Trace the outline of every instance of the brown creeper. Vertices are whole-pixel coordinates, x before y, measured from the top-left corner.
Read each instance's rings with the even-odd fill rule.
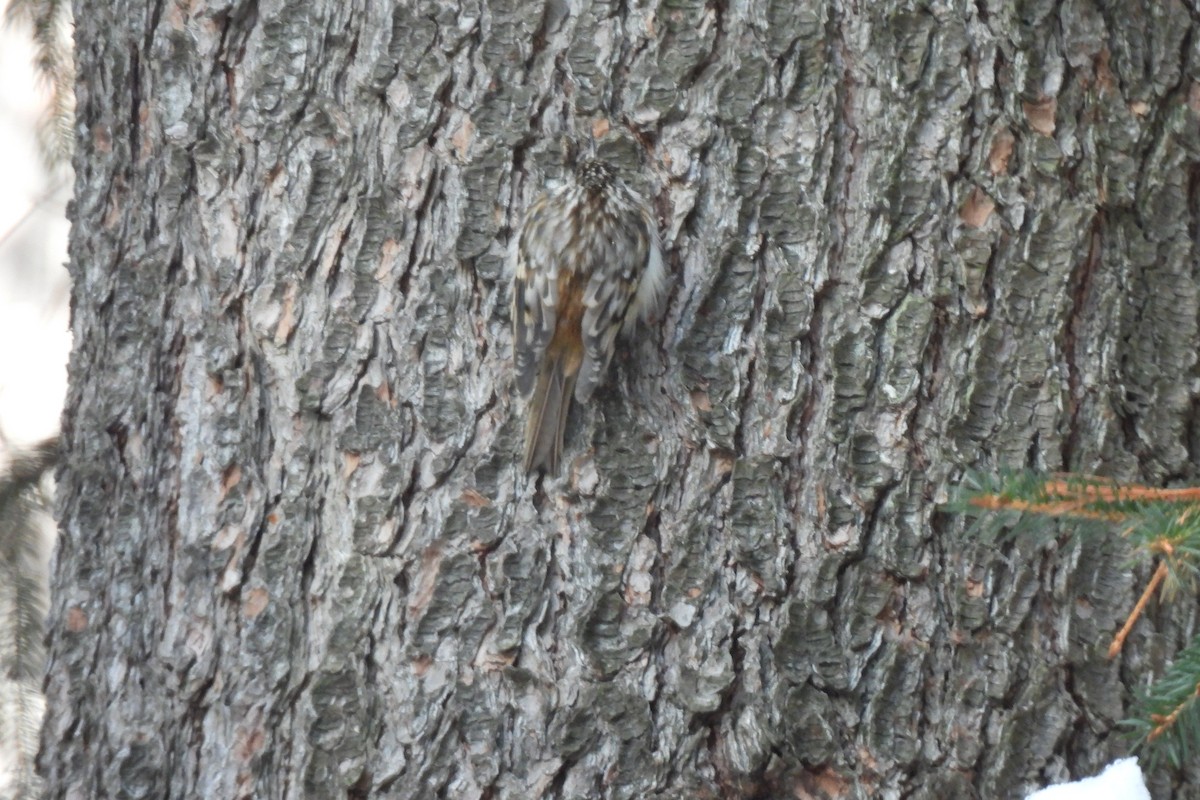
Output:
[[[579,165],[574,181],[538,197],[527,212],[512,253],[514,273],[513,309],[515,382],[523,396],[532,396],[525,438],[524,465],[527,472],[539,469],[556,474],[563,446],[563,434],[572,396],[581,403],[587,402],[603,380],[614,353],[618,333],[653,312],[664,289],[666,278],[656,224],[645,201],[618,178],[610,164],[588,159]]]

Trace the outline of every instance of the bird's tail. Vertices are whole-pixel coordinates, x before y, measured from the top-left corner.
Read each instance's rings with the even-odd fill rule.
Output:
[[[578,372],[566,375],[564,358],[548,358],[540,370],[530,405],[525,437],[524,466],[527,474],[539,469],[550,475],[557,474],[563,446],[564,431],[567,417],[571,404]]]

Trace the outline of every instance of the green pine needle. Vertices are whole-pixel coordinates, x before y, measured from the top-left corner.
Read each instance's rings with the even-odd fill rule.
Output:
[[[1123,721],[1122,725],[1134,740],[1136,749],[1146,752],[1147,768],[1153,770],[1163,761],[1177,770],[1190,762],[1200,743],[1200,635],[1185,649],[1178,653],[1164,675],[1151,686],[1139,693],[1137,704],[1140,713],[1137,717]]]
[[[1120,534],[1131,546],[1131,563],[1158,561],[1166,567],[1159,600],[1169,601],[1183,592],[1193,596],[1200,593],[1200,505],[1194,492],[1122,485],[1104,479],[1075,476],[1051,476],[1025,471],[992,476],[968,472],[946,509],[973,518],[966,535],[988,542],[1019,540],[1042,542],[1058,539],[1066,532],[1083,536]],[[1177,769],[1190,762],[1200,745],[1200,635],[1175,657],[1164,676],[1137,695],[1136,716],[1120,724],[1133,739],[1135,748],[1145,754],[1148,770],[1164,762]]]

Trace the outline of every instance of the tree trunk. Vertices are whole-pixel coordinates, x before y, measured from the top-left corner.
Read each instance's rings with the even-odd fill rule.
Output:
[[[962,537],[962,521],[938,509],[965,469],[1031,465],[1149,481],[1196,481],[1200,46],[1196,12],[1177,2],[816,3],[478,4],[294,2],[151,4],[115,1],[76,7],[78,141],[72,250],[73,332],[42,766],[52,797],[256,797],[522,798],[833,797],[1001,798],[1096,769],[1127,747],[1114,732],[1135,686],[1161,667],[1196,624],[1195,606],[1140,621],[1122,658],[1107,662],[1103,650],[1140,588],[1115,544],[990,550]],[[604,389],[568,423],[562,479],[530,480],[519,469],[524,407],[512,388],[507,244],[522,211],[547,178],[562,175],[562,137],[596,146],[657,204],[673,285],[659,323],[620,353]],[[1154,775],[1155,798],[1196,797],[1196,771]]]

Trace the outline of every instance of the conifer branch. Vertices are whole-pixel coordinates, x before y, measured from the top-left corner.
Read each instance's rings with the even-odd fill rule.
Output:
[[[1043,537],[1058,534],[1058,527],[1021,520],[1054,519],[1075,522],[1075,527],[1100,524],[1110,533],[1116,529],[1138,555],[1157,562],[1153,575],[1108,648],[1108,658],[1115,658],[1153,596],[1169,602],[1181,589],[1196,594],[1200,586],[1200,487],[1164,488],[1120,483],[1107,478],[1069,474],[1042,476],[1032,473],[1015,473],[995,480],[968,474],[958,499],[949,505],[950,509],[978,517],[973,530],[986,535],[1014,536],[1031,531]],[[1178,768],[1200,743],[1200,636],[1178,654],[1164,675],[1139,698],[1140,714],[1122,724],[1136,739],[1135,747],[1146,749],[1150,769],[1163,757]],[[986,516],[1001,518],[989,525],[981,525],[979,520]]]

